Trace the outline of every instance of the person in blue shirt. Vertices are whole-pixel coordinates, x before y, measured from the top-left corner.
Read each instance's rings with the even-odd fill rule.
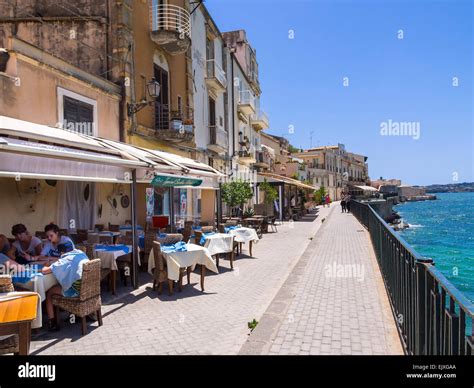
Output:
[[[59,295],[72,298],[80,296],[82,273],[82,265],[89,259],[83,251],[76,249],[70,244],[59,244],[57,247],[60,257],[53,263],[49,266],[42,267],[41,271],[44,275],[52,273],[59,284],[49,289],[46,294],[46,301],[45,301],[48,318],[48,330],[53,331],[60,330],[56,322],[52,300],[54,295]]]
[[[60,228],[56,225],[51,223],[45,226],[44,230],[47,236],[48,241],[44,243],[40,256],[36,256],[29,258],[40,263],[46,265],[50,264],[58,259],[61,255],[58,248],[60,244],[62,244],[70,247],[70,251],[71,250],[75,249],[74,243],[69,237],[60,235]]]

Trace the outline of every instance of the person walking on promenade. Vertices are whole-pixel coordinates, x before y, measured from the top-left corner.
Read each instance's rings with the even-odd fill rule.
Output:
[[[344,212],[342,213],[346,212],[346,204],[345,199],[345,195],[344,193],[341,201],[341,212]]]
[[[349,194],[345,197],[346,207],[346,212],[350,212],[351,195]]]
[[[330,195],[326,195],[326,203],[328,206],[329,208],[330,206],[331,200],[329,196]]]

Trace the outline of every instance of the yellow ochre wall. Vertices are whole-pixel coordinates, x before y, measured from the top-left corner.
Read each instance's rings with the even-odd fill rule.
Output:
[[[116,96],[109,94],[51,68],[45,66],[25,57],[20,56],[11,59],[12,63],[16,60],[16,72],[21,81],[20,86],[16,86],[12,79],[0,76],[0,89],[2,93],[0,100],[0,114],[18,119],[55,127],[59,121],[57,97],[57,86],[97,101],[98,136],[115,140],[119,140],[119,101]]]
[[[29,189],[38,180],[24,179],[17,181],[12,178],[0,178],[0,197],[3,205],[0,220],[0,233],[10,237],[11,226],[17,223],[24,223],[31,233],[43,230],[45,225],[52,222],[57,223],[58,217],[57,207],[58,197],[58,186],[54,187],[47,185],[44,180],[39,180],[41,189],[40,193],[35,193]],[[125,209],[120,206],[120,196],[116,196],[118,203],[118,207],[119,215],[117,216],[113,213],[110,205],[107,201],[107,196],[112,194],[113,188],[113,184],[105,183],[96,183],[97,193],[97,206],[102,203],[102,217],[96,219],[96,222],[108,226],[109,222],[113,224],[122,224],[127,220],[131,220],[131,206]],[[123,192],[130,196],[130,185],[123,185]],[[66,227],[66,225],[58,225],[61,227]]]

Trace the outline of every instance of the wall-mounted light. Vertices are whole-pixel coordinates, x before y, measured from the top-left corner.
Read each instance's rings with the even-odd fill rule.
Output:
[[[145,99],[137,103],[131,103],[127,104],[127,111],[129,117],[135,114],[146,106],[150,105],[150,104],[154,103],[159,96],[161,88],[161,85],[154,78],[146,84],[146,89],[148,94],[152,100],[151,101],[145,100]]]

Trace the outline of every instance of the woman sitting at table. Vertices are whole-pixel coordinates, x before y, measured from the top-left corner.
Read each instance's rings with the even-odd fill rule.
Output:
[[[14,260],[20,264],[26,264],[31,261],[34,261],[33,256],[41,254],[42,246],[42,241],[38,238],[30,234],[24,224],[15,224],[12,228],[11,234],[15,237],[15,241],[11,245],[7,255],[11,260]]]
[[[48,241],[44,244],[39,256],[30,257],[31,259],[41,264],[48,265],[57,260],[61,255],[58,249],[59,245],[62,244],[69,246],[71,250],[75,249],[74,244],[70,238],[66,236],[62,236],[60,233],[59,227],[52,223],[45,226],[44,230],[47,236]]]
[[[49,320],[48,323],[48,329],[51,331],[59,330],[54,315],[54,307],[52,301],[54,295],[60,295],[71,298],[79,296],[81,287],[82,271],[83,263],[89,260],[87,256],[83,251],[76,249],[70,244],[58,244],[56,250],[61,256],[49,266],[43,267],[41,271],[44,275],[53,274],[59,284],[49,289],[46,294],[46,307]]]

